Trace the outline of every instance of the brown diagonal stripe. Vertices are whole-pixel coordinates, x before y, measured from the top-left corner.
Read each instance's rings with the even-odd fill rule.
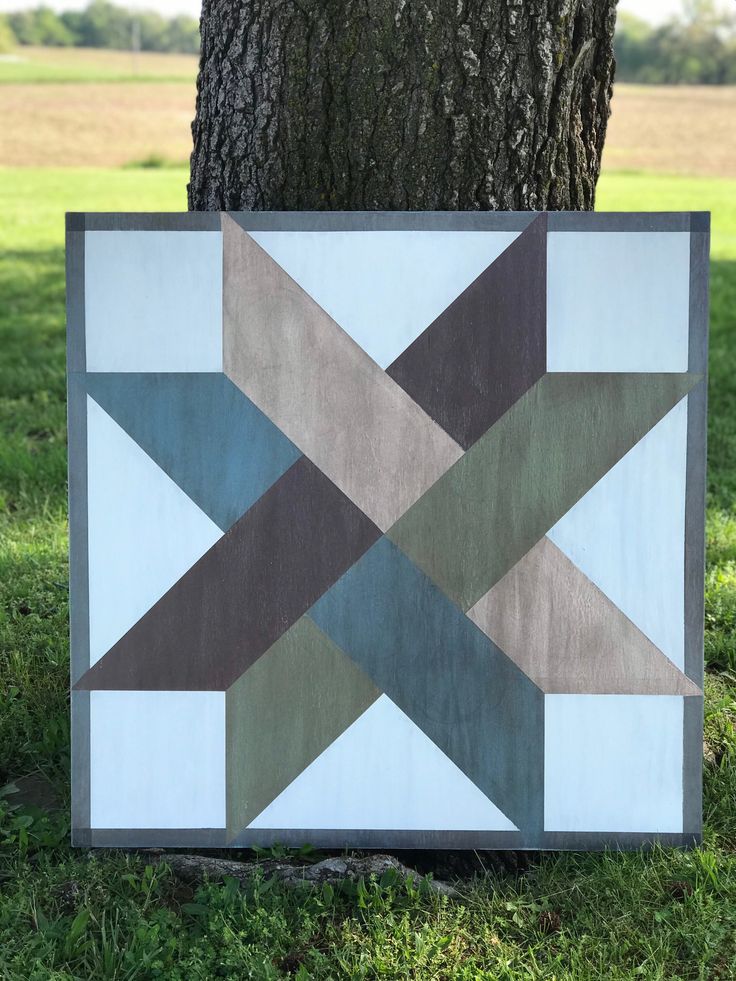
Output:
[[[455,440],[467,450],[546,372],[546,260],[547,216],[541,215],[472,283],[441,314],[387,369],[387,373]]]
[[[218,542],[80,679],[75,688],[118,690],[226,690],[380,537],[380,531],[346,496],[305,457],[300,458]]]

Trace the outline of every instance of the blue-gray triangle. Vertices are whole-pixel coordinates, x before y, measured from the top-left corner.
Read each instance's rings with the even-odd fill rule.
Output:
[[[295,445],[222,373],[127,373],[90,373],[87,377],[87,390],[96,401],[223,531],[227,531],[301,455]]]

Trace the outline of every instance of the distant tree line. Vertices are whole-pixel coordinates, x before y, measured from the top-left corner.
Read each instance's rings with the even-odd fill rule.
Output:
[[[128,50],[134,47],[145,51],[199,53],[199,24],[196,19],[185,16],[166,17],[151,11],[132,11],[104,0],[93,0],[85,10],[58,13],[44,6],[5,15],[0,21],[0,50],[9,49],[13,44],[51,46],[72,46]]]
[[[720,13],[711,0],[685,0],[682,15],[656,27],[629,13],[621,12],[618,17],[615,45],[618,80],[642,83],[736,84],[736,16]],[[151,11],[134,12],[105,0],[93,0],[85,10],[58,13],[44,6],[0,17],[0,52],[9,50],[15,45],[77,46],[128,50],[133,46],[145,51],[194,53],[199,52],[199,23],[194,18],[183,16],[168,18]]]
[[[691,0],[685,4],[683,16],[656,27],[637,17],[625,12],[619,13],[615,40],[616,80],[642,83],[675,84],[736,84],[736,16],[720,12],[710,0]]]

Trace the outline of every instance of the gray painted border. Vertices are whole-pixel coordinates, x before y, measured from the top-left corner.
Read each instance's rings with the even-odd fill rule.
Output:
[[[150,231],[220,231],[220,213],[216,212],[126,213],[106,213],[67,213],[67,227],[81,228],[87,231],[125,231],[129,230]]]
[[[77,223],[67,221],[66,273],[67,281],[67,395],[69,520],[70,683],[74,684],[89,665],[88,568],[87,512],[87,442],[86,397],[83,373],[86,367],[84,274],[85,270],[85,232],[77,227]],[[90,693],[71,692],[72,845],[85,845],[90,825]]]
[[[523,231],[541,212],[397,212],[227,212],[246,231],[398,231],[421,230],[454,231]],[[572,231],[644,232],[671,231],[689,232],[692,221],[702,223],[704,213],[649,212],[548,212],[549,230],[557,232]],[[88,231],[129,230],[216,231],[220,229],[221,212],[190,212],[181,213],[68,213],[67,218],[68,227],[83,228]]]
[[[691,214],[686,212],[595,212],[591,213],[581,212],[549,212],[549,231],[562,232],[594,232],[598,231],[613,232],[690,232]]]
[[[683,705],[683,833],[688,834],[702,835],[702,775],[704,698],[700,696],[684,697]]]
[[[688,371],[702,374],[703,378],[688,394],[686,469],[685,562],[685,672],[701,689],[703,684],[704,581],[705,559],[705,529],[704,524],[706,485],[707,391],[708,345],[708,289],[709,233],[696,232],[691,235],[690,286],[690,323]]]
[[[72,788],[71,811],[71,842],[73,846],[86,846],[90,844],[91,809],[90,804],[90,692],[71,691],[71,770]]]
[[[89,643],[87,497],[87,425],[85,375],[78,372],[70,372],[67,381],[67,409],[69,432],[68,457],[70,568],[70,671],[72,686],[89,667],[90,650]]]
[[[521,832],[496,832],[324,830],[248,830],[227,843],[225,829],[90,829],[89,764],[89,692],[72,693],[72,844],[81,847],[244,847],[274,843],[300,845],[308,841],[319,847],[411,848],[546,849],[602,850],[646,848],[658,844],[689,848],[701,840],[702,698],[685,698],[683,834],[661,834],[545,832],[524,844]],[[89,664],[87,537],[86,400],[82,373],[85,369],[84,296],[84,231],[125,230],[219,231],[220,213],[174,213],[164,214],[68,213],[67,218],[67,318],[70,522],[70,564],[71,671],[73,683]],[[691,231],[689,371],[705,373],[707,357],[709,215],[705,213],[596,213],[558,212],[549,214],[549,231]],[[703,602],[706,382],[701,382],[688,397],[686,537],[685,550],[686,672],[697,684],[703,685]],[[348,230],[524,230],[537,213],[461,212],[389,213],[378,212],[324,213],[261,213],[231,213],[245,230],[341,231]]]
[[[704,681],[704,605],[707,396],[709,298],[708,293],[709,267],[709,214],[698,213],[692,215],[690,246],[689,371],[703,374],[703,379],[688,395],[687,418],[685,541],[685,588],[684,603],[685,625],[685,672],[701,689]],[[702,830],[702,742],[704,701],[702,697],[684,699],[683,761],[683,831],[700,834]]]
[[[261,829],[244,832],[227,842],[225,829],[93,829],[86,844],[96,847],[119,848],[234,848],[267,847],[276,843],[296,848],[307,843],[319,848],[339,849],[348,848],[522,850],[529,851],[566,849],[575,851],[626,850],[664,846],[688,848],[700,843],[700,835],[695,833],[569,832],[545,832],[534,843],[524,842],[521,832],[426,831],[347,829],[343,830],[325,829],[302,830],[284,829]]]
[[[73,223],[67,221],[66,244],[66,305],[67,327],[67,372],[82,372],[86,370],[84,294],[85,244],[85,232],[73,229]]]

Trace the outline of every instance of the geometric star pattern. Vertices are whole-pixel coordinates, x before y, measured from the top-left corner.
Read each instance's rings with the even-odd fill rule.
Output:
[[[74,842],[84,845],[145,844],[238,846],[276,841],[325,845],[553,848],[696,841],[700,832],[699,748],[702,705],[702,573],[707,226],[704,216],[492,215],[226,215],[68,216]],[[627,254],[628,241],[637,263],[602,271],[596,261]],[[575,280],[575,248],[584,250],[585,281]]]

